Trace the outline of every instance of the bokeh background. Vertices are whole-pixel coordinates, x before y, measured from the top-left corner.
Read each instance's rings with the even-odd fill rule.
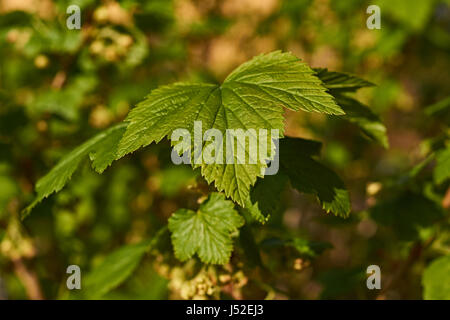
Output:
[[[189,166],[172,166],[168,142],[151,146],[117,162],[102,175],[94,173],[87,162],[74,176],[67,187],[35,208],[27,219],[20,221],[19,212],[32,201],[34,184],[64,155],[97,132],[124,119],[130,109],[155,87],[177,81],[222,81],[231,70],[258,54],[279,49],[292,52],[311,66],[353,73],[377,85],[357,92],[357,97],[381,117],[387,128],[389,148],[365,139],[357,127],[339,119],[317,114],[286,112],[286,135],[320,140],[324,143],[322,160],[340,174],[350,191],[353,211],[350,218],[345,220],[328,215],[309,197],[292,191],[286,194],[280,211],[268,226],[254,226],[253,233],[257,241],[279,230],[333,245],[317,257],[300,257],[289,251],[259,252],[272,272],[268,275],[247,263],[242,248],[237,247],[230,263],[223,267],[199,267],[195,261],[180,263],[174,258],[170,247],[145,257],[130,278],[101,298],[159,299],[222,298],[247,299],[419,299],[423,298],[422,277],[425,268],[436,257],[450,254],[450,242],[448,181],[437,185],[432,178],[433,160],[425,160],[448,141],[450,78],[450,1],[446,0],[345,0],[142,0],[106,1],[0,0],[0,299],[64,299],[76,297],[66,289],[66,266],[76,263],[86,273],[99,264],[106,255],[125,244],[138,242],[154,234],[175,210],[196,201],[201,193],[202,181]],[[382,290],[367,290],[365,283],[367,265],[378,264],[382,272]],[[366,26],[368,4],[378,4],[381,9],[381,30],[369,30]],[[68,30],[66,8],[75,3],[81,8],[81,30]],[[434,209],[441,215],[437,222],[425,219]]]

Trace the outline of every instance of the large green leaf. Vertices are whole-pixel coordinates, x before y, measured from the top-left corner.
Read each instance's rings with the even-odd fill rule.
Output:
[[[422,278],[422,282],[424,289],[423,294],[423,298],[427,300],[450,300],[450,254],[439,258],[433,261],[425,270]]]
[[[212,193],[207,200],[201,204],[197,212],[186,209],[180,209],[175,212],[169,220],[168,226],[172,234],[172,241],[176,257],[182,261],[188,260],[196,253],[203,263],[226,264],[230,258],[233,248],[231,233],[235,231],[244,224],[244,219],[235,211],[233,202],[226,200],[224,194]]]
[[[136,150],[153,142],[158,142],[165,137],[169,137],[175,129],[186,128],[193,137],[195,121],[202,121],[201,135],[208,129],[218,129],[224,137],[226,129],[255,129],[257,134],[259,129],[278,129],[281,137],[284,128],[283,119],[283,107],[295,110],[313,111],[331,114],[343,114],[342,110],[334,101],[331,95],[327,94],[319,79],[314,76],[314,72],[305,64],[300,62],[294,55],[278,51],[258,56],[239,67],[228,76],[222,85],[178,83],[160,88],[154,91],[130,113],[126,120],[129,124],[119,146],[119,157]],[[268,156],[254,164],[248,162],[239,164],[236,154],[234,163],[216,164],[192,164],[196,167],[201,166],[201,173],[209,183],[214,182],[216,187],[241,205],[245,205],[245,201],[249,195],[250,188],[262,174],[267,162],[273,155],[269,152]],[[203,152],[210,144],[205,142],[202,146]],[[259,141],[258,135],[252,132],[251,136]]]
[[[45,176],[38,180],[36,187],[37,196],[31,205],[25,209],[24,214],[28,214],[35,205],[53,193],[61,190],[72,176],[82,160],[89,156],[92,162],[92,166],[97,172],[102,173],[116,158],[116,152],[119,141],[125,131],[126,123],[121,123],[102,132],[87,141],[62,158],[52,170]]]
[[[242,65],[229,75],[222,85],[178,83],[156,89],[129,114],[125,122],[109,129],[84,143],[66,156],[45,176],[39,180],[36,186],[37,196],[34,202],[25,210],[25,214],[44,198],[63,188],[85,156],[89,155],[97,172],[102,172],[112,161],[151,143],[160,141],[165,137],[170,137],[175,129],[186,129],[193,135],[195,121],[201,121],[202,125],[200,130],[201,138],[207,129],[217,129],[226,137],[226,129],[243,130],[237,133],[233,140],[242,146],[247,144],[244,130],[250,129],[248,139],[256,138],[256,142],[259,147],[258,129],[278,129],[281,138],[284,129],[283,107],[298,110],[312,111],[338,115],[344,113],[309,67],[291,54],[277,51],[267,54],[261,55]],[[251,162],[254,158],[244,146],[246,160],[243,164],[236,151],[234,155],[234,163],[228,163],[223,158],[223,164],[218,163],[208,164],[191,162],[195,168],[200,166],[202,174],[209,183],[214,183],[217,189],[244,207],[250,193],[250,187],[263,175],[266,162],[274,156],[274,145],[269,132],[268,137],[268,153]],[[180,153],[185,150],[186,144],[171,141]],[[202,142],[200,150],[204,153],[214,141]],[[194,147],[191,157],[193,161],[197,152]],[[229,151],[224,148],[223,157]]]

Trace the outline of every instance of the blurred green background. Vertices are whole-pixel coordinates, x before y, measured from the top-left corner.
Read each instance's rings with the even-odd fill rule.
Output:
[[[22,223],[18,213],[33,200],[33,185],[65,154],[96,133],[124,119],[130,109],[156,86],[177,81],[222,81],[231,70],[258,54],[280,49],[290,51],[313,67],[353,73],[378,85],[358,91],[357,97],[381,117],[387,128],[389,147],[385,148],[365,138],[357,128],[340,119],[317,114],[286,112],[286,135],[321,140],[324,144],[322,159],[340,174],[350,191],[353,210],[350,219],[344,220],[327,215],[309,197],[293,192],[287,193],[279,212],[268,226],[253,226],[253,234],[258,241],[280,229],[320,242],[329,242],[332,247],[316,257],[296,255],[289,251],[261,252],[261,256],[272,272],[269,276],[247,264],[244,249],[237,248],[230,263],[223,267],[200,267],[193,261],[182,264],[174,258],[170,247],[145,257],[130,278],[101,298],[158,299],[174,298],[297,299],[421,299],[424,295],[422,285],[424,270],[434,259],[450,255],[449,182],[433,180],[434,156],[448,145],[450,93],[450,1],[446,0],[345,0],[144,0],[104,1],[0,0],[0,299],[63,299],[77,297],[66,289],[66,267],[71,264],[80,265],[83,274],[98,265],[107,254],[126,244],[138,242],[154,234],[175,210],[195,201],[201,193],[202,181],[190,167],[173,165],[170,159],[170,145],[166,142],[151,146],[117,162],[102,175],[94,173],[87,163],[76,173],[67,187],[38,206]],[[380,265],[382,273],[382,290],[367,291],[365,269],[372,264]],[[378,4],[381,9],[381,30],[369,30],[366,26],[368,4]],[[81,30],[68,30],[66,9],[71,3],[81,7]],[[448,259],[436,281],[450,283]],[[442,170],[450,171],[448,160]]]

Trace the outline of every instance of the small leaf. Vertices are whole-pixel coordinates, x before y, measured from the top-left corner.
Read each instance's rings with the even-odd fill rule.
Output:
[[[186,260],[197,254],[202,262],[216,264],[224,264],[229,261],[233,248],[233,244],[231,234],[244,224],[244,219],[235,211],[233,202],[226,200],[224,194],[212,193],[207,200],[201,204],[197,212],[186,209],[180,209],[175,212],[169,220],[168,227],[172,234],[172,241],[176,257],[182,261]]]
[[[42,199],[63,188],[85,155],[89,155],[96,170],[100,173],[113,161],[144,146],[171,136],[175,129],[187,129],[192,136],[195,121],[201,121],[202,126],[200,130],[201,138],[207,129],[217,129],[226,137],[226,129],[242,130],[253,129],[249,134],[253,139],[256,133],[256,144],[259,145],[259,129],[275,129],[279,130],[277,138],[282,137],[284,129],[283,107],[292,109],[340,115],[344,113],[311,69],[292,54],[276,51],[258,56],[240,66],[229,75],[221,86],[214,84],[200,84],[178,83],[161,87],[153,91],[131,111],[124,123],[111,128],[89,140],[62,159],[46,176],[39,180],[36,186],[37,198],[23,213],[27,214]],[[201,173],[208,183],[214,183],[215,187],[243,207],[250,194],[250,187],[255,184],[258,177],[262,177],[267,160],[273,159],[275,146],[269,135],[268,153],[253,163],[249,161],[242,163],[234,151],[234,163],[195,164],[192,160],[193,168],[201,167]],[[246,134],[238,133],[236,139],[238,144],[243,145],[241,138],[246,139]],[[201,145],[202,152],[209,147],[213,140]],[[245,150],[248,157],[256,157]],[[177,142],[172,141],[172,145],[179,146]],[[229,154],[224,150],[223,155]]]
[[[422,280],[422,284],[424,288],[423,294],[424,300],[450,300],[450,254],[439,258],[433,261],[425,270],[423,274]]]

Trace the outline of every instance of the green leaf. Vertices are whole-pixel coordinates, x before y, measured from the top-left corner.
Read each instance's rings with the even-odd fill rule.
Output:
[[[220,130],[225,138],[226,129],[268,129],[278,129],[281,137],[284,130],[283,115],[283,107],[295,110],[311,111],[332,114],[343,114],[342,109],[336,104],[331,95],[327,94],[319,79],[314,76],[314,72],[292,54],[278,51],[258,56],[239,67],[228,76],[222,85],[178,83],[161,87],[150,93],[145,100],[132,110],[126,120],[129,124],[119,146],[119,157],[134,151],[153,142],[158,142],[165,137],[169,137],[175,129],[186,128],[193,137],[194,121],[202,121],[202,138],[205,131],[212,128]],[[273,154],[264,159],[259,159],[256,164],[247,164],[237,163],[236,154],[234,164],[192,164],[196,167],[201,166],[201,173],[209,183],[214,182],[216,188],[243,206],[249,195],[250,188],[262,174],[267,162]],[[202,144],[202,152],[209,146],[211,142]]]
[[[53,193],[57,192],[63,188],[78,167],[82,160],[89,156],[92,162],[92,166],[97,172],[102,173],[116,158],[116,152],[119,141],[125,131],[126,123],[121,123],[102,132],[87,141],[62,158],[54,168],[45,176],[38,180],[36,187],[37,196],[33,202],[24,210],[23,215],[25,217],[35,205]]]
[[[66,156],[45,176],[36,184],[37,198],[24,212],[25,216],[40,201],[63,188],[86,155],[90,156],[95,170],[101,172],[115,160],[153,142],[158,142],[172,133],[174,129],[186,128],[192,135],[195,121],[202,121],[201,137],[207,129],[218,129],[224,134],[226,129],[278,129],[281,137],[284,129],[283,116],[283,107],[298,110],[313,111],[331,114],[343,114],[342,110],[335,102],[309,67],[299,61],[293,54],[278,51],[258,56],[241,66],[231,73],[221,86],[213,84],[196,84],[178,83],[156,89],[131,112],[124,123],[111,128],[89,140]],[[217,189],[243,206],[248,199],[251,186],[255,184],[257,178],[262,177],[266,162],[274,156],[274,145],[268,136],[271,147],[267,156],[253,163],[243,164],[234,152],[234,164],[196,164],[192,161],[194,168],[201,166],[201,173],[209,183],[214,182]],[[237,143],[246,143],[244,134],[237,133]],[[202,153],[214,141],[202,144]],[[177,148],[186,144],[171,141]],[[249,139],[256,134],[251,132]],[[259,144],[258,136],[255,143]]]
[[[344,218],[348,217],[351,209],[349,195],[341,179],[332,171],[312,158],[310,153],[304,152],[300,145],[303,143],[300,143],[298,148],[289,148],[284,144],[294,144],[287,139],[282,139],[280,142],[280,162],[283,172],[289,177],[292,187],[296,189],[300,192],[315,194],[324,209],[328,212],[332,212],[336,215]]]
[[[229,261],[233,248],[233,244],[231,233],[236,232],[244,223],[244,219],[235,211],[233,202],[226,200],[224,194],[212,193],[200,206],[197,212],[186,209],[179,209],[169,218],[168,227],[172,234],[172,241],[176,257],[182,261],[188,260],[196,253],[203,263],[224,264]]]
[[[434,260],[425,270],[423,274],[422,280],[422,284],[424,288],[423,295],[424,299],[429,300],[450,300],[450,255],[447,255]]]
[[[433,173],[434,180],[436,184],[440,184],[442,183],[450,177],[450,147],[447,147],[446,149],[438,151],[436,154],[436,166]]]
[[[356,91],[361,88],[374,86],[374,84],[351,74],[339,72],[329,71],[325,68],[315,68],[314,70],[319,78],[324,84],[332,93],[332,94],[340,92],[352,92]]]
[[[388,149],[389,145],[386,128],[378,116],[371,111],[368,107],[362,104],[358,101],[352,98],[342,95],[335,95],[336,99],[338,103],[343,109],[346,113],[344,118],[351,122],[356,124],[365,134],[368,138],[378,143],[384,147]]]
[[[157,245],[159,241],[163,238],[165,233],[167,233],[167,228],[164,227],[158,231],[153,238],[144,241],[140,243],[123,246],[110,254],[95,268],[86,276],[84,283],[82,281],[82,293],[91,298],[98,298],[120,285],[123,282],[130,276],[139,264],[144,254]]]

